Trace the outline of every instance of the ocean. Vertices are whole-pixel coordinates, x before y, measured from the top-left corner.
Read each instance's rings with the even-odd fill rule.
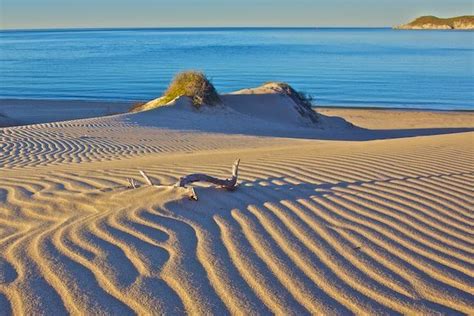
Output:
[[[101,29],[0,31],[0,99],[13,99],[98,100],[113,101],[147,100],[160,96],[175,73],[182,70],[192,69],[204,71],[222,93],[260,85],[269,81],[283,81],[314,97],[316,106],[348,106],[437,109],[474,109],[474,31],[400,31],[388,29],[300,28],[285,29],[279,28],[175,28],[171,29]]]

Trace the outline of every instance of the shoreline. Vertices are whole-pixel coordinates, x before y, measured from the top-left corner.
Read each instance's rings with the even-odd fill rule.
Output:
[[[456,112],[469,113],[474,112],[474,109],[471,110],[467,109],[446,109],[424,108],[412,108],[390,107],[381,107],[359,106],[330,105],[332,106],[323,105],[325,106],[316,106],[313,108],[317,110],[320,109],[327,110],[332,109],[336,109],[359,110],[370,110],[393,111],[399,111],[422,112],[444,112],[442,113],[451,112]]]
[[[89,105],[93,104],[100,105],[117,105],[122,106],[127,105],[131,106],[135,103],[143,102],[147,102],[150,100],[107,100],[93,99],[89,100],[81,99],[35,99],[5,98],[0,98],[0,113],[1,111],[1,107],[7,103],[23,105],[25,104],[38,103],[37,105],[42,105],[45,103],[60,103],[64,105],[70,105],[74,104],[79,105]],[[380,106],[367,106],[357,105],[353,106],[345,105],[316,105],[312,107],[315,109],[349,109],[372,110],[415,111],[440,112],[474,112],[474,104],[472,109],[442,109],[432,108],[410,107],[402,107],[390,106],[386,107]],[[229,93],[223,93],[224,96]]]
[[[61,100],[56,99],[0,99],[0,128],[68,121],[82,119],[96,118],[128,113],[128,109],[135,103],[140,101]],[[469,120],[474,113],[474,110],[458,110],[410,108],[354,106],[335,105],[333,106],[316,106],[312,108],[321,115],[342,117],[361,127],[379,129],[380,125],[377,121],[381,116],[395,116],[411,123],[407,127],[414,127],[420,124],[416,122],[417,118],[422,119],[424,127],[434,127],[439,124],[445,125],[442,120],[446,120],[446,116],[450,116],[450,127],[471,127]],[[426,123],[424,117],[430,117],[430,121]],[[394,124],[387,123],[387,127]]]
[[[112,115],[128,113],[128,109],[137,101],[62,100],[30,99],[0,99],[0,128],[67,121],[73,120],[104,117]],[[439,124],[445,125],[442,120],[446,120],[446,115],[450,116],[450,120],[457,118],[450,125],[454,127],[461,127],[471,126],[469,120],[474,110],[458,110],[407,108],[388,107],[384,108],[378,107],[333,105],[335,106],[316,106],[312,108],[321,115],[342,117],[361,127],[380,129],[380,124],[376,122],[383,116],[403,116],[403,120],[412,122],[410,127],[415,126],[417,118],[421,119],[429,116],[431,120],[419,126],[433,127]],[[394,124],[387,123],[387,127]]]

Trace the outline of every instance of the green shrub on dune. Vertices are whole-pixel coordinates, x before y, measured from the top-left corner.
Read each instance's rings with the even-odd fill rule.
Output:
[[[163,102],[167,103],[180,96],[187,96],[191,98],[194,106],[198,108],[203,105],[215,105],[221,102],[220,98],[216,90],[212,84],[203,73],[194,71],[186,71],[176,75],[173,81],[164,94]]]
[[[153,108],[167,104],[178,97],[183,96],[189,97],[196,108],[206,105],[212,106],[221,103],[221,100],[215,88],[207,77],[202,72],[194,71],[186,71],[177,74],[161,98],[147,103],[137,103],[130,108],[130,112],[136,112]]]

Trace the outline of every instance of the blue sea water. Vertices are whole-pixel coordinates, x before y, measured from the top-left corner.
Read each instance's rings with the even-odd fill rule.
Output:
[[[397,31],[389,29],[279,29],[272,28],[199,29],[152,29],[0,31],[0,98],[33,99],[121,100],[145,100],[157,97],[163,92],[173,75],[180,70],[195,69],[204,71],[212,80],[221,93],[259,85],[267,81],[286,81],[296,88],[314,96],[317,105],[331,105],[444,109],[474,109],[474,32],[452,31]]]

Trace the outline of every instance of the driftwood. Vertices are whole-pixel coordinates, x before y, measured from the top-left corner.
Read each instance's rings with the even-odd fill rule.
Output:
[[[139,186],[135,179],[131,178],[128,179],[129,184],[129,188],[131,188],[135,189]]]
[[[145,181],[148,185],[153,186],[153,184],[151,180],[145,172],[141,170],[139,170],[140,174],[142,175],[145,180]]]
[[[218,186],[227,190],[232,191],[236,189],[238,176],[238,170],[240,159],[237,159],[234,163],[232,169],[232,174],[231,178],[225,179],[220,179],[204,174],[192,174],[181,178],[175,186],[182,187],[186,187],[188,184],[196,182],[206,182],[214,184]]]
[[[233,191],[237,188],[238,172],[239,164],[241,159],[237,159],[234,163],[232,169],[232,176],[227,179],[220,179],[204,174],[191,174],[180,178],[180,179],[174,186],[188,189],[190,194],[189,198],[197,201],[198,197],[193,187],[186,187],[186,185],[197,182],[206,182],[214,184],[229,191]],[[160,187],[167,186],[165,185],[155,185],[149,177],[143,170],[139,170],[147,185],[151,186]],[[138,184],[134,179],[128,179],[130,187],[134,189],[140,186]]]

